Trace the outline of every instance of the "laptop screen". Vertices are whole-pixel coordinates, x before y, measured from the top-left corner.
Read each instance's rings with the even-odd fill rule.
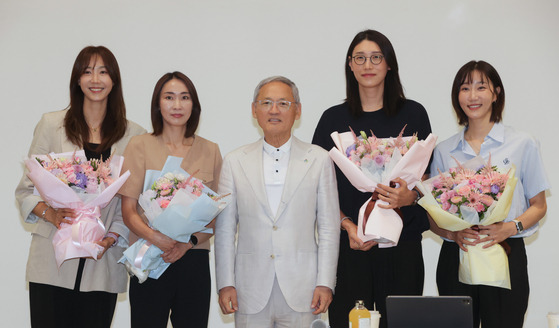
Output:
[[[469,296],[388,296],[386,303],[388,328],[450,328],[473,328],[473,322],[472,301]]]

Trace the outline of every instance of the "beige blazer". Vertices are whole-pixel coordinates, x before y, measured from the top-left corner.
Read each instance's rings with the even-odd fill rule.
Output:
[[[42,200],[39,196],[33,196],[33,183],[26,177],[27,170],[26,168],[24,174],[15,192],[16,198],[20,208],[20,213],[26,222],[36,224],[32,234],[32,238],[26,272],[26,281],[52,285],[72,289],[75,283],[79,259],[66,260],[59,269],[56,265],[52,240],[56,230],[55,226],[42,220],[32,213],[33,208]],[[117,264],[127,243],[129,231],[123,222],[121,212],[119,197],[115,197],[101,212],[101,218],[107,230],[120,234],[118,245],[109,249],[100,261],[87,259],[85,265],[81,282],[80,291],[105,291],[114,293],[125,292],[127,284],[127,274],[123,265]],[[44,114],[35,129],[32,143],[28,155],[67,152],[80,149],[67,139],[64,129],[63,122],[67,110],[63,110]],[[132,136],[145,133],[145,129],[133,122],[128,121],[128,127],[124,137],[111,147],[113,153],[121,156],[129,140]]]
[[[232,152],[224,158],[219,186],[219,194],[231,193],[232,201],[218,217],[216,222],[215,245],[217,288],[232,286],[236,288],[240,313],[253,314],[261,311],[268,302],[275,277],[288,304],[294,311],[309,312],[315,286],[326,286],[334,290],[339,246],[339,206],[334,168],[327,152],[320,147],[303,142],[293,137],[286,179],[277,215],[272,214],[265,189],[262,162],[263,140],[247,145]]]
[[[161,136],[154,136],[150,134],[143,134],[145,135],[136,136],[131,139],[125,151],[125,160],[123,166],[123,171],[128,170],[132,173],[129,178],[119,191],[120,194],[137,200],[143,191],[146,170],[153,170],[160,171],[163,167],[168,157],[171,153],[163,140]],[[217,144],[195,134],[194,139],[191,149],[181,163],[181,168],[192,174],[198,179],[202,180],[204,184],[216,192],[217,190],[222,161],[221,153]],[[210,250],[210,241],[207,240],[196,245],[193,249],[205,249]],[[147,224],[148,221],[143,214],[143,210],[138,203],[137,208],[138,212]],[[130,244],[136,241],[139,237],[130,231]]]

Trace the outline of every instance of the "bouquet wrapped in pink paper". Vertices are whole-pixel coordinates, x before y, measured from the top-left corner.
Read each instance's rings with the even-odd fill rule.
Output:
[[[149,221],[150,226],[176,241],[187,243],[193,233],[200,232],[212,233],[212,229],[205,228],[228,204],[230,197],[223,197],[214,192],[197,179],[180,168],[182,158],[169,156],[162,170],[158,171],[151,170],[147,171],[144,181],[144,191],[137,200]],[[119,262],[124,264],[131,275],[135,275],[141,284],[149,277],[157,280],[170,264],[163,261],[161,257],[162,251],[156,246],[149,243],[143,239],[139,239],[125,251]]]
[[[100,219],[100,209],[108,204],[129,176],[129,171],[119,177],[123,160],[123,156],[113,156],[105,161],[92,160],[88,161],[83,150],[70,153],[66,153],[42,155],[34,155],[24,161],[29,171],[28,176],[35,186],[35,190],[52,208],[72,208],[78,216],[72,219],[72,224],[62,223],[60,228],[53,237],[53,245],[58,266],[68,259],[86,257],[97,259],[98,254],[104,249],[96,243],[104,238],[106,230],[103,223]]]
[[[407,182],[407,186],[411,191],[421,179],[427,166],[437,139],[435,135],[431,134],[424,140],[419,140],[416,136],[402,137],[405,127],[397,138],[376,138],[372,131],[369,137],[362,131],[358,137],[353,131],[341,133],[333,132],[331,136],[336,146],[330,150],[330,156],[354,187],[363,192],[374,192],[378,184],[390,185],[391,181],[399,177]],[[377,204],[387,204],[379,199],[371,198],[360,208],[358,222],[358,235],[363,241],[374,240],[379,242],[379,247],[391,247],[397,245],[403,225],[400,215],[394,210],[380,208]],[[376,201],[369,214],[367,207],[371,201]]]
[[[425,208],[439,227],[452,231],[458,231],[478,225],[489,225],[504,220],[508,214],[517,180],[514,166],[507,172],[499,172],[496,167],[491,166],[490,157],[487,164],[478,156],[463,164],[457,162],[457,166],[444,173],[425,181],[419,187],[424,196],[418,203]],[[475,246],[467,245],[468,252],[460,251],[459,280],[463,283],[475,285],[479,284],[510,289],[510,280],[508,266],[508,259],[504,248],[499,243],[488,248],[482,248],[488,241]]]

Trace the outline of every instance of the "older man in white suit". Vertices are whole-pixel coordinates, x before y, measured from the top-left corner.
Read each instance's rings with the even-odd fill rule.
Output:
[[[293,123],[302,115],[297,86],[285,77],[277,76],[263,80],[256,88],[251,112],[264,132],[264,138],[256,142],[239,148],[226,156],[223,163],[219,187],[220,194],[231,193],[234,201],[217,217],[215,237],[217,287],[219,291],[219,304],[224,314],[235,313],[236,327],[309,327],[312,321],[327,310],[334,291],[340,229],[338,200],[334,168],[327,152],[319,147],[301,141],[291,134]]]

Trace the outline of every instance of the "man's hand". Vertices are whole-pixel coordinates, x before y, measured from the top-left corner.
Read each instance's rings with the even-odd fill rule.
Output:
[[[324,286],[317,286],[314,291],[311,306],[311,308],[316,310],[312,314],[317,315],[326,312],[333,298],[332,294],[332,290],[328,287]]]
[[[219,290],[219,304],[223,314],[230,314],[235,312],[238,310],[238,306],[236,289],[232,286],[228,286],[223,288]]]

